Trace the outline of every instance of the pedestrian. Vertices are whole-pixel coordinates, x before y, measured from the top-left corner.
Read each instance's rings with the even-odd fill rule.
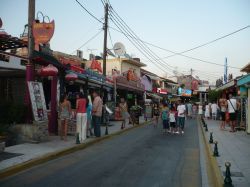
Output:
[[[86,131],[87,135],[87,139],[89,136],[93,136],[92,127],[93,129],[92,122],[92,102],[90,94],[88,97],[87,115],[87,133]]]
[[[155,123],[154,124],[155,129],[156,128],[158,124],[160,114],[160,110],[158,104],[154,103],[156,104],[153,104],[153,116]]]
[[[176,133],[176,109],[175,111],[174,107],[172,107],[169,113],[169,118],[170,126],[170,130],[172,134]]]
[[[200,103],[198,107],[198,113],[202,118],[203,112],[203,107],[201,103]]]
[[[163,125],[163,133],[167,133],[169,130],[169,122],[168,118],[169,114],[169,110],[166,103],[163,103],[163,106],[161,112],[161,117]]]
[[[217,105],[215,101],[214,100],[211,106],[212,116],[213,121],[214,120],[216,120],[217,116],[218,105]]]
[[[229,115],[231,129],[230,132],[235,132],[236,121],[236,117],[237,109],[239,108],[239,104],[235,98],[233,98],[232,94],[229,94],[229,98],[227,102]]]
[[[192,119],[192,105],[189,101],[189,103],[187,103],[187,117],[190,119]]]
[[[59,107],[60,121],[61,121],[59,131],[61,132],[59,132],[61,140],[65,140],[66,142],[67,138],[67,134],[68,122],[70,118],[71,112],[71,103],[67,100],[67,96],[65,94],[61,99]]]
[[[87,99],[81,91],[78,95],[78,99],[76,101],[76,110],[77,126],[76,131],[79,138],[80,143],[81,143],[86,139],[87,123],[87,115],[86,110],[88,103]]]
[[[221,119],[220,130],[225,130],[226,120],[227,103],[227,100],[224,94],[222,97],[222,98],[219,99],[219,103],[220,111]]]
[[[179,133],[180,133],[184,134],[185,118],[186,107],[185,106],[181,100],[180,103],[177,108],[178,114],[178,119]]]
[[[128,112],[128,107],[127,103],[123,97],[122,99],[121,97],[119,106],[122,116],[122,120],[121,129],[124,129],[126,125],[127,122],[129,122],[130,116],[130,114]]]
[[[208,103],[205,103],[205,118],[210,119],[210,107]]]
[[[94,91],[93,94],[94,102],[93,100],[92,113],[92,121],[94,128],[94,133],[96,137],[101,137],[101,126],[100,128],[101,122],[102,112],[103,106],[103,102],[97,91]]]
[[[194,103],[192,107],[192,110],[193,118],[195,118],[197,114],[197,105]]]

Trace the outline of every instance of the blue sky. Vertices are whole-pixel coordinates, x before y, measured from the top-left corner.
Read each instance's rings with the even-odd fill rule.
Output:
[[[179,52],[207,42],[246,26],[250,24],[250,0],[190,0],[186,1],[182,0],[159,0],[155,1],[145,0],[110,0],[111,4],[116,11],[137,35],[143,40],[173,51]],[[36,0],[36,11],[41,11],[46,15],[55,20],[56,27],[54,36],[51,41],[51,48],[54,50],[71,53],[99,31],[103,26],[91,17],[73,0]],[[186,55],[198,58],[215,63],[224,64],[225,57],[227,57],[229,65],[234,66],[241,67],[250,62],[250,27],[238,33],[196,50],[184,54]],[[19,36],[22,32],[28,18],[28,0],[1,0],[0,5],[0,16],[4,23],[3,28],[10,34],[14,36]],[[199,71],[194,71],[194,73],[204,79],[208,79],[212,81],[223,74],[223,67],[208,64],[193,60],[180,56],[171,57],[164,61],[179,71],[186,73],[192,68]],[[148,64],[148,69],[160,75],[166,74],[163,70],[167,71],[170,77],[171,72],[163,66],[159,69],[153,63],[148,61],[124,36],[110,28],[111,37],[114,42],[122,42],[126,47],[127,53],[133,56],[140,57],[144,63]],[[98,18],[103,19],[104,10],[101,0],[78,0]],[[82,48],[85,57],[87,57],[91,48],[97,54],[102,53],[103,41],[103,31],[92,41]],[[172,54],[171,53],[150,47],[159,57],[165,57]],[[229,73],[233,73],[239,75],[239,70],[235,69],[229,68]],[[108,40],[108,47],[112,48],[110,40]],[[111,21],[110,23],[111,27],[116,27]]]

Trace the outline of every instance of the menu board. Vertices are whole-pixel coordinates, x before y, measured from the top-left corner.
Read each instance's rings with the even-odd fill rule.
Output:
[[[152,118],[152,106],[150,105],[145,105],[145,117],[148,118]]]
[[[45,100],[44,94],[43,87],[41,82],[37,82],[29,81],[28,84],[29,91],[32,107],[34,119],[36,121],[44,121],[48,120],[46,105]]]

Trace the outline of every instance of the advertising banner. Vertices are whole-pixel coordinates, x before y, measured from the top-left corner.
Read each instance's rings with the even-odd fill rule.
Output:
[[[48,120],[48,118],[46,106],[44,94],[43,87],[41,82],[37,82],[29,81],[28,84],[29,92],[32,105],[33,114],[35,122],[36,121],[44,121]]]

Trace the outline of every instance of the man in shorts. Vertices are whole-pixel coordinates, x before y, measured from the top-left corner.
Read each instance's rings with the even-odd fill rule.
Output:
[[[228,107],[229,116],[230,120],[230,124],[231,128],[230,132],[235,132],[236,120],[236,112],[239,107],[239,104],[236,99],[232,97],[232,94],[229,94],[229,100],[227,101]]]
[[[180,101],[180,103],[177,108],[178,116],[178,120],[179,132],[183,134],[184,134],[185,117],[186,108],[182,101]]]

